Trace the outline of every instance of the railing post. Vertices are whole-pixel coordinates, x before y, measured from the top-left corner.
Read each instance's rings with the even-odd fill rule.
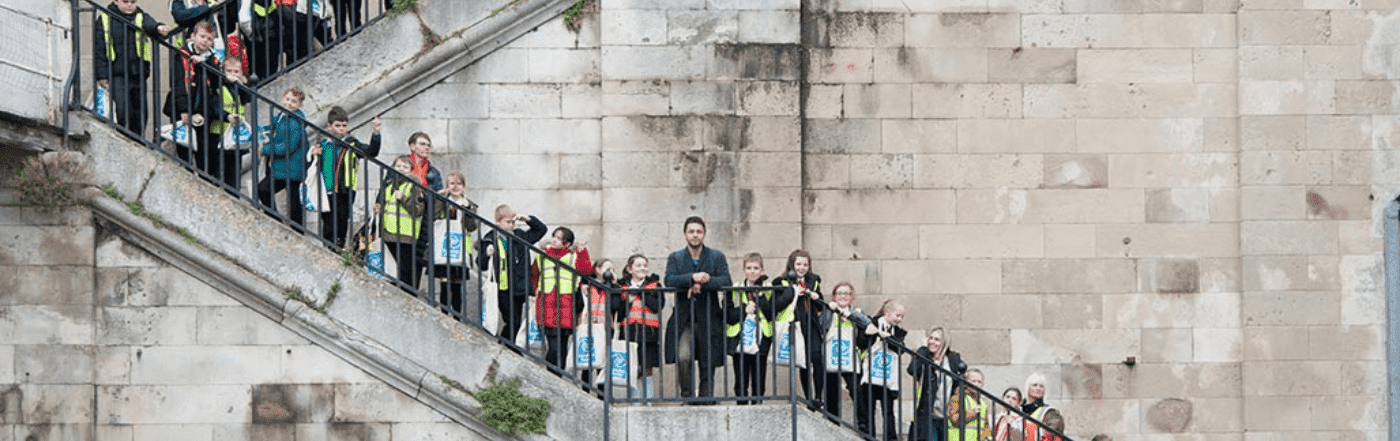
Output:
[[[1384,235],[1385,239],[1383,264],[1385,268],[1385,287],[1387,303],[1387,349],[1388,397],[1389,408],[1388,417],[1389,439],[1400,439],[1400,419],[1396,416],[1400,409],[1400,388],[1396,387],[1400,379],[1400,197],[1386,206],[1384,220]]]

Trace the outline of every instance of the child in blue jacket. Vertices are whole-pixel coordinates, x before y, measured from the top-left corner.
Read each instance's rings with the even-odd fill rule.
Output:
[[[272,196],[278,191],[285,190],[287,205],[290,219],[295,229],[304,226],[304,210],[300,203],[300,187],[307,174],[307,155],[309,144],[304,126],[301,121],[306,116],[301,109],[304,94],[298,87],[291,87],[282,95],[282,105],[289,111],[294,112],[295,118],[285,113],[278,113],[272,117],[272,136],[270,142],[262,146],[262,153],[267,159],[269,171],[257,185],[259,201],[267,208],[276,211]]]

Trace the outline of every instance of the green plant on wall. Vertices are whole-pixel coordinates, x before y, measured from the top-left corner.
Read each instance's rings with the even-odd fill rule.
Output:
[[[578,32],[581,26],[582,20],[587,16],[595,14],[598,12],[597,0],[578,0],[575,4],[561,14],[567,28],[571,31]]]
[[[9,178],[3,187],[17,192],[21,204],[38,208],[42,212],[52,212],[76,204],[74,192],[81,185],[74,182],[87,174],[87,168],[80,162],[58,156],[48,162],[38,156],[33,156],[9,166],[6,174]]]
[[[501,382],[495,382],[473,395],[482,405],[481,420],[501,432],[513,436],[516,432],[533,433],[544,433],[546,420],[551,409],[550,403],[544,399],[526,396],[519,391],[520,380],[516,378]]]

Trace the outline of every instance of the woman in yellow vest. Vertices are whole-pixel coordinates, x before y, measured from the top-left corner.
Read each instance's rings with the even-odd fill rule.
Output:
[[[969,369],[964,376],[968,384],[960,384],[956,391],[950,399],[948,407],[948,439],[955,441],[978,441],[991,438],[991,431],[992,425],[988,415],[988,401],[982,399],[979,393],[968,385],[981,388],[985,385],[983,373],[978,369]]]
[[[752,291],[730,291],[725,301],[727,349],[735,364],[736,377],[734,387],[735,396],[740,397],[765,395],[766,358],[770,348],[774,330],[770,317],[774,315],[772,300],[772,290]],[[767,278],[763,273],[763,259],[759,253],[749,253],[743,261],[743,272],[745,279],[740,286],[749,287],[763,286]],[[738,404],[743,405],[760,402],[739,400]]]
[[[644,397],[654,397],[653,370],[661,364],[660,328],[661,324],[660,313],[666,302],[662,294],[659,274],[648,272],[648,259],[639,253],[628,257],[618,284],[622,290],[618,296],[614,296],[610,303],[616,322],[615,326],[624,339],[638,344],[638,358],[641,389],[637,395]]]
[[[421,222],[425,207],[421,188],[415,184],[415,179],[412,174],[412,164],[407,154],[394,158],[393,166],[396,173],[390,173],[383,185],[377,200],[376,211],[382,213],[381,230],[384,245],[397,261],[398,273],[398,280],[402,282],[406,291],[413,293],[417,287],[419,269],[416,246],[417,239],[421,229]]]

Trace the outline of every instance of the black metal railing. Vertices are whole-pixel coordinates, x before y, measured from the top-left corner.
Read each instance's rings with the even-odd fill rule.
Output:
[[[130,68],[121,78],[128,93],[121,105],[84,104],[83,68],[76,63],[66,84],[67,110],[96,112],[118,130],[293,229],[315,239],[344,258],[462,322],[498,335],[500,343],[537,362],[612,405],[678,405],[787,403],[796,440],[797,414],[812,409],[868,438],[898,436],[909,422],[925,418],[926,427],[938,426],[932,416],[966,415],[972,405],[986,418],[960,418],[961,429],[980,431],[1001,426],[1021,433],[1008,439],[1046,441],[1069,438],[989,393],[906,347],[900,340],[861,334],[869,318],[859,314],[842,315],[829,308],[812,311],[840,325],[850,320],[850,334],[826,338],[827,331],[799,321],[775,322],[787,305],[775,304],[778,297],[792,298],[791,287],[720,287],[716,298],[694,297],[660,283],[634,288],[625,280],[609,280],[571,257],[557,258],[538,244],[549,228],[535,217],[502,217],[501,226],[482,216],[469,201],[439,194],[447,173],[434,180],[394,168],[394,161],[378,156],[384,139],[376,133],[368,142],[354,142],[323,129],[277,98],[264,97],[211,62],[194,58],[188,39],[182,47],[151,37],[148,52],[121,36],[106,50],[111,33],[122,30],[125,36],[145,35],[132,20],[110,13],[106,30],[97,22],[106,9],[88,0],[74,2],[73,23],[94,23],[92,36],[85,40],[75,25],[74,60],[91,44],[93,77],[116,89],[114,67]],[[961,393],[905,416],[899,397],[921,393],[929,378],[945,382]],[[930,366],[917,373],[902,368],[913,363]],[[754,299],[761,309],[748,313],[745,299]],[[691,369],[678,369],[685,359],[701,360]],[[542,282],[557,289],[538,292]],[[605,434],[611,417],[604,411]],[[682,335],[711,337],[693,341]]]

